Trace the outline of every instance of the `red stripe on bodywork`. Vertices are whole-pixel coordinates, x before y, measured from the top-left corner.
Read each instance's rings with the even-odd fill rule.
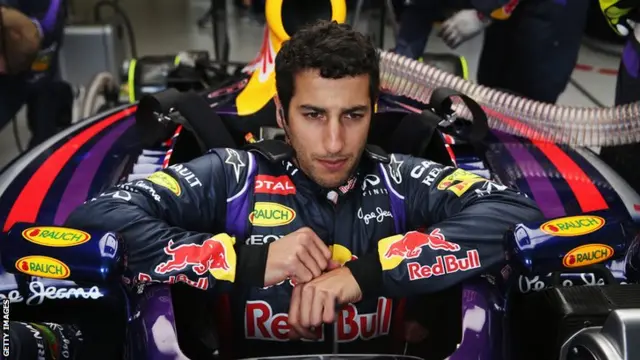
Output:
[[[608,209],[608,205],[600,192],[583,170],[561,149],[557,145],[541,141],[533,140],[532,143],[553,163],[574,193],[579,204],[583,212],[587,212]]]
[[[89,127],[74,137],[48,157],[32,176],[21,191],[9,213],[4,226],[3,231],[7,231],[17,222],[35,222],[45,197],[54,181],[72,156],[86,143],[103,130],[117,121],[135,113],[137,106],[133,106],[116,113]]]
[[[587,212],[608,209],[609,207],[601,193],[581,168],[559,147],[554,143],[541,140],[530,140],[549,160],[553,164],[572,190],[583,212]],[[498,118],[514,128],[519,129],[535,138],[544,139],[544,135],[516,120],[510,118],[488,108],[484,108],[486,113]]]

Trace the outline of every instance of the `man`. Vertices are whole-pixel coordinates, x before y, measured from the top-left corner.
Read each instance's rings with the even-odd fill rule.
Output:
[[[477,77],[479,83],[486,86],[508,90],[528,98],[554,104],[565,89],[578,57],[582,35],[586,21],[589,1],[583,0],[467,0],[466,8],[445,21],[439,34],[447,44],[454,48],[485,30],[485,36]],[[414,0],[411,5],[413,8],[403,12],[399,35],[395,52],[416,59],[422,55],[433,23],[442,12],[445,4],[450,4],[441,0]]]
[[[4,127],[16,114],[24,104],[27,104],[27,121],[32,134],[29,147],[35,146],[57,132],[60,123],[70,122],[70,111],[73,99],[70,87],[58,80],[58,55],[62,40],[66,11],[64,0],[0,0],[0,12],[2,16],[0,27],[0,130]],[[57,114],[66,113],[68,119],[58,119]]]
[[[378,147],[366,145],[373,110],[379,93],[379,61],[373,44],[346,24],[320,22],[297,32],[282,48],[275,59],[277,120],[286,133],[288,143],[267,140],[253,145],[251,150],[216,149],[186,164],[174,165],[145,179],[117,187],[81,206],[70,216],[67,226],[106,229],[120,232],[128,245],[128,260],[135,282],[170,282],[169,278],[184,274],[192,285],[229,295],[231,320],[221,337],[230,334],[232,339],[221,338],[222,346],[229,345],[233,358],[272,354],[328,353],[337,338],[340,352],[389,352],[393,341],[389,335],[397,311],[393,298],[436,292],[503,265],[505,249],[502,236],[512,224],[539,219],[540,213],[532,201],[510,189],[494,190],[489,181],[466,172],[405,155],[388,155]],[[449,271],[445,273],[432,266],[443,262],[446,257]],[[425,231],[409,231],[423,226]]]
[[[619,35],[629,37],[625,45],[620,63],[616,86],[615,105],[622,105],[640,101],[640,3],[636,0],[601,0],[600,4],[605,17],[613,30]],[[640,174],[638,170],[638,153],[640,149],[639,143],[618,146],[602,147],[600,157],[619,174],[634,188],[636,192],[640,193]]]

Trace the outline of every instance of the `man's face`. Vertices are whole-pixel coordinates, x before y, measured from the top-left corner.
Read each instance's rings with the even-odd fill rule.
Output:
[[[287,120],[289,140],[296,153],[297,166],[315,182],[323,187],[330,188],[342,185],[352,174],[357,165],[366,144],[371,118],[371,101],[369,95],[369,75],[363,75],[338,79],[327,79],[321,77],[318,70],[309,70],[298,73],[294,78],[295,90],[290,103]],[[282,128],[284,119],[277,119]]]

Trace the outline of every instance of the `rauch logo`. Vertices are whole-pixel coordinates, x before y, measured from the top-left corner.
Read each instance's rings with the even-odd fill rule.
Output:
[[[74,229],[59,227],[32,227],[24,230],[22,233],[23,238],[33,243],[45,246],[54,247],[65,247],[76,246],[85,243],[91,239],[91,237],[88,233]]]
[[[573,249],[566,254],[563,259],[563,265],[568,268],[574,268],[587,266],[602,262],[612,257],[614,253],[613,248],[607,245],[601,244],[586,244]]]
[[[249,216],[249,220],[254,226],[272,227],[284,225],[291,223],[296,218],[296,213],[290,208],[280,204],[264,202],[258,202],[255,204],[254,211]]]
[[[29,275],[47,278],[58,279],[64,279],[69,277],[70,273],[69,267],[61,261],[54,258],[43,256],[26,256],[16,261],[15,266],[18,271]]]
[[[574,216],[561,218],[552,220],[545,223],[539,228],[546,233],[555,236],[562,236],[569,237],[585,235],[596,231],[603,227],[606,221],[602,217],[587,215],[582,215],[578,216]]]

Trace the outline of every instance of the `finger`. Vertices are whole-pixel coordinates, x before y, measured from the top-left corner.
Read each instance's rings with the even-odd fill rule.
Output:
[[[337,301],[336,297],[332,295],[324,297],[323,311],[322,316],[324,323],[333,323],[335,320],[337,312],[337,306],[336,308]]]
[[[299,296],[300,302],[298,305],[298,321],[294,327],[296,332],[299,333],[302,338],[311,339],[316,339],[315,333],[310,330],[309,313],[309,294],[307,294],[308,290],[304,291],[307,286],[302,285],[295,288],[299,288]]]
[[[294,287],[292,294],[289,310],[288,323],[290,327],[289,337],[293,339],[308,338],[313,338],[313,334],[306,330],[300,323],[300,317],[301,311],[300,307],[303,302],[302,299],[302,293],[303,285]]]
[[[311,326],[316,327],[321,326],[323,322],[323,310],[325,305],[324,300],[326,296],[326,293],[318,291],[314,291],[312,295],[312,302],[309,303],[309,321]]]
[[[323,240],[319,238],[316,234],[312,232],[312,240],[319,250],[321,255],[324,260],[329,260],[332,256],[331,250],[328,247]]]
[[[287,318],[290,328],[295,330],[300,322],[300,301],[302,286],[295,286],[291,292],[291,301],[289,301],[289,314]]]
[[[298,340],[302,338],[302,337],[291,325],[288,334],[288,338],[292,340]]]
[[[322,271],[313,257],[306,250],[297,254],[299,262],[295,270],[301,272],[295,274],[303,283],[310,281],[314,278],[320,275]]]
[[[319,246],[315,242],[309,246],[308,251],[310,255],[314,260],[316,264],[321,271],[321,272],[325,270],[331,257],[327,258],[324,256],[326,255],[323,247],[328,251],[327,247],[323,245]]]
[[[314,295],[314,288],[307,285],[303,287],[301,295],[300,314],[300,325],[305,328],[308,328],[314,325],[311,321],[311,314],[313,305]]]
[[[338,262],[334,260],[330,260],[328,266],[327,265],[327,270],[329,271],[342,267],[342,265]]]

